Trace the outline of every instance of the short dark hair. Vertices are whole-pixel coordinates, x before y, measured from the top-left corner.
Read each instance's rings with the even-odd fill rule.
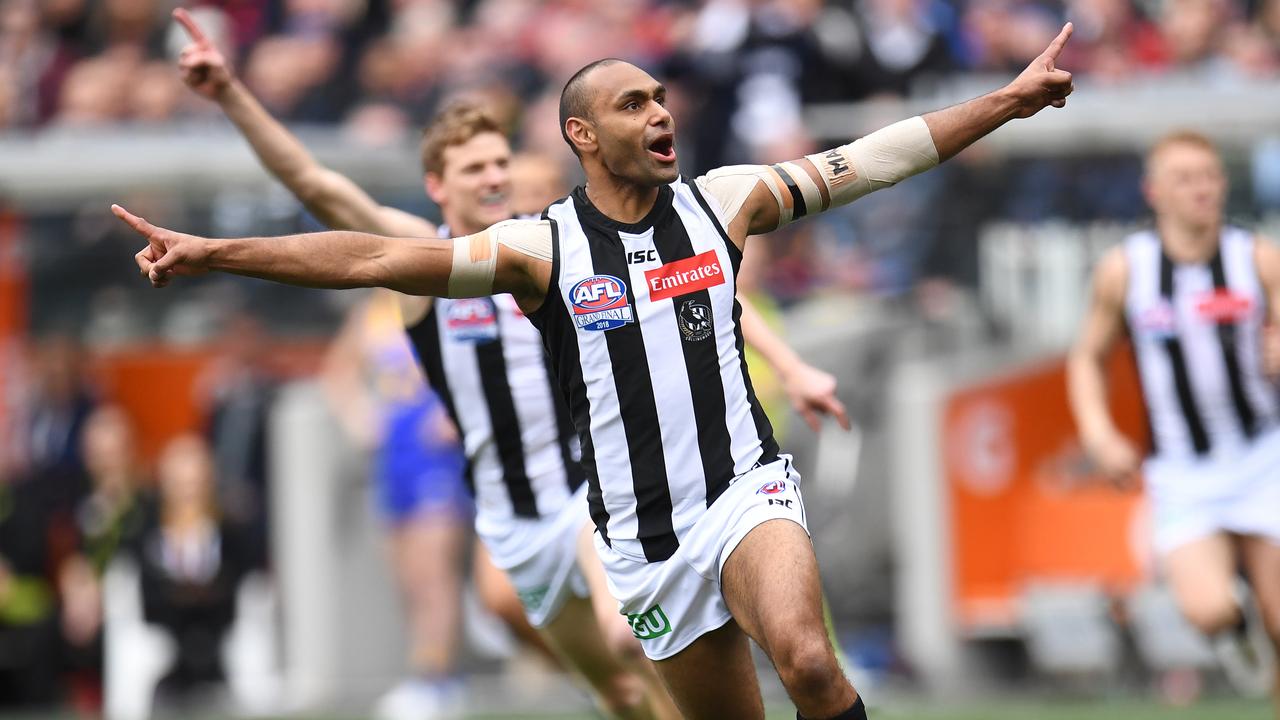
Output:
[[[597,60],[581,68],[566,83],[561,94],[559,104],[559,120],[562,137],[576,155],[580,157],[579,151],[570,138],[567,132],[567,122],[570,117],[592,118],[591,107],[594,97],[589,93],[585,82],[588,75],[597,68],[626,61],[611,57]]]

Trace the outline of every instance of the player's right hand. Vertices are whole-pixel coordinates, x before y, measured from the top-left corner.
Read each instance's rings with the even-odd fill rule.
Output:
[[[173,17],[186,31],[193,41],[181,51],[179,66],[183,80],[192,90],[204,97],[214,100],[231,84],[233,77],[230,67],[223,55],[197,24],[190,14],[183,7],[173,10]]]
[[[1103,435],[1085,440],[1085,450],[1101,474],[1120,487],[1131,487],[1136,480],[1141,462],[1140,453],[1128,439],[1118,432],[1111,432]]]
[[[1066,106],[1067,98],[1074,90],[1071,73],[1057,67],[1057,59],[1073,32],[1073,24],[1068,21],[1043,53],[1032,61],[1025,70],[1005,88],[1017,102],[1016,117],[1028,118],[1048,106],[1059,108]]]
[[[211,242],[207,239],[196,236],[179,233],[155,226],[117,205],[111,205],[112,212],[137,232],[146,238],[148,245],[134,256],[141,273],[149,279],[154,287],[161,288],[166,286],[172,276],[198,275],[207,272]]]

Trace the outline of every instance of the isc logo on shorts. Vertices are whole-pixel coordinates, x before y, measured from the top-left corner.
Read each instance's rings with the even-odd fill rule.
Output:
[[[626,292],[626,286],[620,279],[610,275],[595,275],[580,281],[574,285],[570,292],[570,298],[577,327],[591,331],[601,331],[614,329],[635,321]]]
[[[459,342],[481,343],[496,340],[498,336],[497,309],[492,298],[474,298],[449,301],[446,312],[446,326],[449,338]]]
[[[725,276],[715,251],[711,250],[692,257],[668,263],[656,269],[645,271],[645,281],[648,287],[650,300],[657,301],[704,289],[725,283]]]

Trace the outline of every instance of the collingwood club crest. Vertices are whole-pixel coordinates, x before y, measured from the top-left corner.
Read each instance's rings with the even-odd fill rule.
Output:
[[[708,305],[692,300],[687,300],[681,307],[678,316],[678,324],[685,341],[696,342],[709,338],[713,332],[713,318],[711,309]]]

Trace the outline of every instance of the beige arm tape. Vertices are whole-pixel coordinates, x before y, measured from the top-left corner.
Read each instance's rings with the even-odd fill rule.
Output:
[[[843,205],[871,192],[894,185],[902,180],[936,166],[939,162],[938,154],[928,127],[922,117],[917,116],[890,125],[849,144],[835,148],[825,153],[805,156],[818,170],[829,192],[831,206]]]
[[[453,246],[453,260],[448,286],[449,297],[479,297],[492,294],[500,245],[530,257],[550,262],[552,258],[552,236],[549,220],[509,220],[498,223],[479,233],[455,239]]]
[[[714,198],[718,203],[722,213],[721,221],[726,228],[731,224],[740,212],[742,207],[757,185],[762,181],[770,189],[779,205],[780,213],[790,219],[791,196],[784,196],[785,187],[774,181],[775,175],[766,166],[754,165],[739,165],[717,168],[696,181],[705,194]]]

